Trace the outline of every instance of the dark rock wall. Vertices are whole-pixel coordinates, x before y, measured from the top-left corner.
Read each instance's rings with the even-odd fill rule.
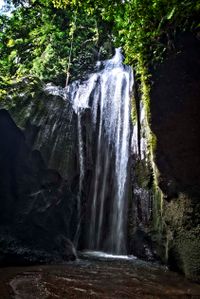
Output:
[[[138,156],[134,155],[131,160],[131,180],[130,185],[131,191],[129,196],[129,200],[128,233],[128,243],[129,253],[134,255],[142,259],[147,260],[154,261],[158,259],[156,252],[155,247],[151,238],[152,209],[153,207],[153,184],[152,169],[150,163],[147,162],[146,158],[142,159]]]
[[[69,101],[65,100],[60,96],[54,96],[44,91],[44,86],[41,86],[41,83],[36,82],[31,78],[26,78],[14,86],[15,93],[12,93],[12,88],[9,96],[5,100],[2,106],[5,107],[8,102],[13,102],[14,107],[7,107],[16,124],[22,128],[25,136],[26,142],[30,147],[39,151],[48,167],[56,170],[71,183],[73,179],[79,172],[78,165],[77,132],[77,125],[76,116]]]
[[[191,194],[200,194],[200,139],[199,135],[200,129],[200,119],[199,115],[200,107],[200,42],[197,38],[185,35],[177,41],[177,52],[169,56],[156,72],[154,78],[154,83],[151,96],[151,117],[152,130],[157,137],[156,162],[158,168],[160,172],[165,174],[166,184],[163,177],[162,190],[168,194],[173,196],[173,189]],[[172,178],[174,185],[170,185],[170,178]]]
[[[71,241],[75,233],[77,223],[76,214],[76,198],[72,193],[69,185],[61,176],[57,170],[48,168],[41,154],[38,150],[33,150],[27,145],[24,133],[17,127],[7,111],[2,109],[0,112],[0,216],[0,264],[7,264],[49,262],[65,259],[71,259],[75,258],[75,253]]]
[[[198,280],[200,276],[200,177],[200,40],[194,35],[186,33],[179,35],[175,43],[175,51],[169,54],[165,60],[156,70],[153,75],[153,83],[151,95],[151,128],[156,137],[157,142],[154,154],[154,158],[157,169],[158,184],[163,194],[163,214],[161,226],[162,226],[162,239],[159,243],[165,243],[165,253],[169,263],[175,268],[181,270],[189,277]]]

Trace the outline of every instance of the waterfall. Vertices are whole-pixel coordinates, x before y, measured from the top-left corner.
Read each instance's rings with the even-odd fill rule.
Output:
[[[87,181],[90,190],[86,196],[87,205],[84,217],[84,238],[85,248],[91,250],[99,250],[117,254],[126,254],[126,245],[128,193],[128,186],[127,182],[128,174],[128,165],[131,143],[131,123],[130,119],[131,111],[131,103],[130,99],[133,85],[133,75],[131,67],[124,65],[120,47],[118,48],[113,58],[108,60],[97,63],[97,71],[89,75],[88,79],[83,81],[75,81],[66,88],[62,88],[49,85],[46,88],[46,92],[57,95],[70,102],[77,117],[77,130],[79,165],[79,187],[77,203],[79,219],[82,219],[82,194],[84,190],[84,181]],[[89,120],[92,123],[88,125],[92,131],[92,174],[89,180],[86,176],[88,164],[87,149],[84,133],[86,131],[84,118],[88,110],[90,115]],[[79,236],[80,224],[77,231]]]
[[[97,72],[90,75],[89,79],[78,83],[74,82],[68,89],[74,110],[77,115],[78,126],[80,178],[79,188],[82,188],[82,183],[84,175],[85,160],[83,148],[83,139],[81,127],[81,115],[85,109],[90,109],[92,125],[94,132],[95,140],[93,143],[95,147],[94,175],[91,184],[91,191],[89,201],[90,205],[87,217],[90,219],[87,231],[88,236],[87,249],[102,250],[118,254],[126,254],[126,218],[127,198],[126,189],[130,139],[130,95],[132,90],[133,80],[132,71],[130,67],[123,65],[123,57],[120,49],[116,49],[116,53],[112,59],[99,63]]]

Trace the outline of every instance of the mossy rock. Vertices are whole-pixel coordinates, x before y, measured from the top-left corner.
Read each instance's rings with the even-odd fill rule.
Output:
[[[134,168],[134,172],[137,183],[139,187],[143,188],[148,190],[151,189],[152,179],[152,170],[149,164],[144,160],[137,160]]]
[[[174,263],[177,265],[178,269],[182,271],[185,275],[188,278],[195,281],[200,282],[200,226],[190,231],[183,231],[178,234],[174,241],[174,245],[171,249],[169,253],[169,261],[170,263]]]
[[[200,238],[199,211],[197,208],[198,205],[195,199],[188,198],[188,196],[184,194],[179,194],[179,197],[174,199],[169,202],[164,200],[163,210],[163,214],[160,220],[162,223],[163,228],[159,235],[157,227],[157,235],[156,242],[159,243],[158,248],[161,258],[164,262],[168,262],[171,269],[182,272],[188,278],[195,281],[200,281]]]

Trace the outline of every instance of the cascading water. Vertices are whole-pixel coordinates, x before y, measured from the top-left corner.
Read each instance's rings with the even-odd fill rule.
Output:
[[[113,58],[99,64],[99,69],[97,73],[91,75],[88,80],[78,84],[75,81],[68,89],[74,110],[77,114],[78,128],[79,150],[80,180],[79,187],[81,190],[84,174],[84,160],[83,139],[81,127],[81,115],[87,107],[91,110],[92,125],[94,132],[95,140],[93,144],[95,148],[94,174],[91,183],[91,188],[90,197],[88,201],[90,206],[87,216],[89,220],[86,230],[88,236],[86,247],[93,250],[103,250],[118,254],[126,254],[126,218],[127,197],[126,190],[130,141],[130,98],[133,82],[133,77],[131,68],[122,64],[123,58],[120,49],[116,49],[116,53]]]
[[[123,57],[119,48],[112,59],[102,62],[97,63],[97,72],[90,75],[88,80],[81,82],[77,80],[64,89],[50,85],[46,86],[46,91],[70,101],[77,116],[77,128],[79,167],[79,188],[77,204],[77,210],[79,221],[78,227],[74,242],[76,245],[81,230],[84,237],[84,248],[90,250],[104,251],[116,254],[126,254],[126,244],[128,192],[128,163],[131,145],[131,123],[130,119],[131,109],[130,99],[133,85],[133,75],[131,67],[123,65]],[[92,175],[88,180],[87,176],[88,152],[84,134],[85,128],[84,118],[89,110],[90,115],[89,120],[90,121],[89,128],[93,131],[92,136],[92,169]],[[84,212],[81,211],[82,203],[82,195],[85,191],[84,181],[87,181],[89,191],[86,195],[87,206]],[[134,144],[137,145],[137,136],[133,133]],[[83,217],[83,228],[81,229],[81,221]]]

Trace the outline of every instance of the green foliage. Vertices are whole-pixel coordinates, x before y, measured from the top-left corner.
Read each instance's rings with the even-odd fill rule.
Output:
[[[69,7],[80,7],[84,9],[86,14],[89,15],[94,14],[106,21],[112,22],[116,45],[123,46],[126,58],[126,62],[134,67],[138,78],[141,83],[141,91],[147,110],[148,108],[149,94],[150,90],[149,83],[149,67],[162,60],[164,54],[167,48],[173,48],[173,40],[177,29],[185,30],[189,27],[195,27],[197,24],[198,15],[200,11],[200,2],[193,0],[148,0],[110,1],[111,0],[99,1],[89,0],[85,1],[73,0],[52,0],[54,5],[61,8],[69,9]]]
[[[105,28],[103,24],[98,24],[95,15],[85,18],[85,13],[81,10],[77,13],[75,9],[70,8],[66,10],[55,8],[51,1],[37,0],[27,1],[11,1],[17,6],[11,16],[0,15],[0,54],[1,58],[0,67],[1,70],[0,77],[18,78],[29,75],[36,76],[45,81],[51,81],[64,84],[66,76],[66,72],[70,71],[70,79],[81,77],[90,66],[90,69],[96,60],[99,49],[99,45],[102,39],[101,34],[108,32],[108,28]]]
[[[116,46],[123,46],[127,63],[133,66],[140,85],[142,97],[148,114],[150,86],[149,73],[149,68],[156,63],[161,61],[167,49],[174,49],[173,41],[176,30],[198,26],[198,14],[200,10],[200,1],[188,0],[128,0],[123,1],[119,0],[112,1],[89,0],[85,1],[75,0],[7,0],[7,4],[14,4],[16,8],[11,17],[0,15],[0,54],[2,58],[0,63],[1,77],[20,77],[30,74],[45,80],[65,83],[66,73],[70,72],[70,78],[73,79],[83,75],[93,64],[97,58],[100,47],[102,46],[102,53],[110,53],[113,39]]]
[[[36,77],[32,76],[29,76],[15,80],[11,80],[10,78],[0,78],[0,108],[4,108],[9,110],[10,111],[14,110],[17,114],[24,109],[25,103],[26,102],[31,103],[33,98],[37,98],[36,95],[39,96],[43,89],[43,85],[41,81]]]

